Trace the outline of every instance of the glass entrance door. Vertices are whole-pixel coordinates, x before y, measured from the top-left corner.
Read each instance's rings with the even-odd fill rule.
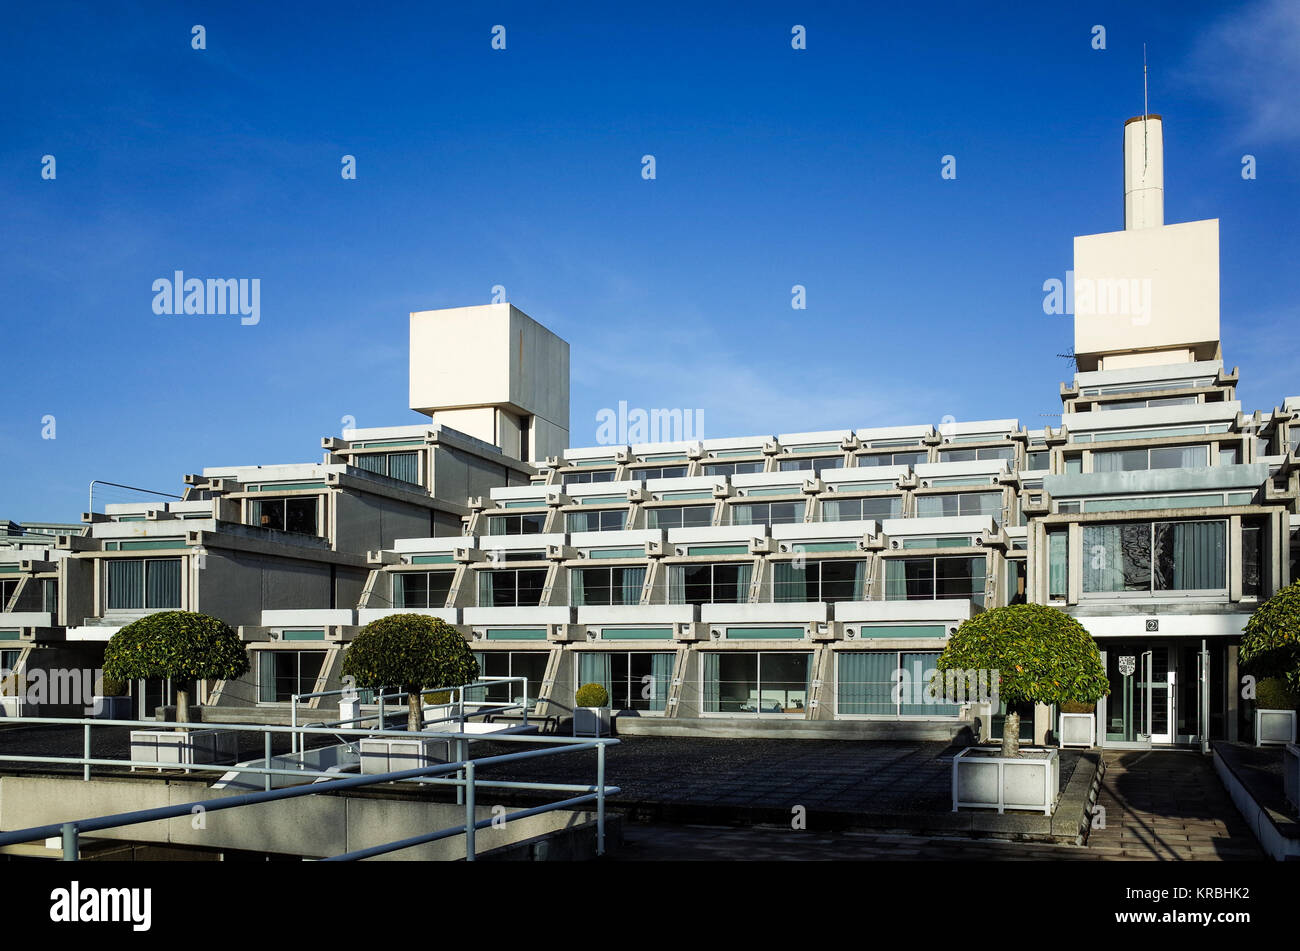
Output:
[[[1144,643],[1106,645],[1105,663],[1111,691],[1107,699],[1104,731],[1107,745],[1148,747],[1153,744],[1169,744],[1173,742],[1174,706],[1177,676],[1173,664],[1173,653],[1167,645]]]

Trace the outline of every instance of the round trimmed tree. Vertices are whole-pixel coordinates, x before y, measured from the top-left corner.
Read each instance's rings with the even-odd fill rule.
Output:
[[[130,623],[117,632],[106,644],[103,666],[105,677],[121,680],[164,678],[186,681],[233,679],[249,671],[249,662],[245,646],[231,627],[218,618],[194,612],[166,611],[151,614]],[[177,722],[189,723],[189,690],[177,689]]]
[[[421,705],[422,691],[429,688],[462,686],[474,682],[479,674],[478,664],[464,638],[458,630],[440,619],[418,614],[393,614],[372,621],[359,632],[348,647],[344,657],[342,673],[353,677],[357,686],[368,689],[399,688],[408,696],[408,731],[419,732],[423,726]]]
[[[990,684],[996,683],[999,698],[1007,702],[1009,709],[1003,728],[1002,756],[1016,756],[1019,752],[1019,714],[1010,709],[1013,704],[1026,701],[1060,705],[1070,701],[1092,704],[1109,692],[1109,685],[1096,643],[1078,621],[1061,610],[1039,604],[1022,604],[992,609],[966,620],[949,640],[936,665],[939,671],[988,671]]]
[[[1287,689],[1293,694],[1300,694],[1300,582],[1296,582],[1278,592],[1257,608],[1245,626],[1239,652],[1239,659],[1244,670],[1260,679],[1279,678],[1285,681]]]

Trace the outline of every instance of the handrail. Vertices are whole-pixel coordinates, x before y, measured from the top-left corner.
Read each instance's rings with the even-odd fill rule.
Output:
[[[192,814],[194,806],[213,811],[389,782],[413,781],[418,783],[456,786],[466,809],[466,825],[451,828],[334,857],[338,860],[351,860],[394,851],[459,834],[466,835],[467,860],[475,860],[475,830],[491,825],[494,819],[476,820],[474,806],[478,787],[577,792],[583,795],[497,817],[497,822],[516,820],[596,799],[597,803],[597,855],[604,854],[605,797],[620,792],[620,787],[605,787],[605,747],[620,742],[613,738],[594,739],[546,737],[547,748],[521,751],[369,776],[352,777],[270,790],[270,775],[338,777],[322,771],[243,766],[239,770],[267,775],[267,790],[176,805],[63,822],[0,833],[0,846],[61,836],[64,861],[77,861],[79,834]],[[476,766],[518,761],[587,749],[597,750],[597,778],[595,786],[476,780]],[[87,781],[91,765],[136,765],[135,761],[93,759],[88,753],[91,726],[157,726],[157,721],[80,720],[48,717],[21,718],[24,722],[82,726],[86,734],[84,757],[59,757],[0,754],[0,760],[55,763],[69,762],[83,764]],[[269,753],[271,733],[338,734],[334,729],[250,724],[195,724],[203,728],[265,733]],[[343,730],[350,735],[484,739],[482,734],[468,734],[373,730]],[[187,769],[230,771],[227,764],[176,764]],[[536,737],[504,734],[490,738],[510,742],[540,742]],[[157,766],[157,762],[138,765]]]

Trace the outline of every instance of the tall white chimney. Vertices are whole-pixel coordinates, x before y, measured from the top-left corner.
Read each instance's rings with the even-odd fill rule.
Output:
[[[1124,162],[1125,230],[1134,230],[1163,226],[1163,141],[1161,116],[1149,114],[1128,119],[1124,127]]]

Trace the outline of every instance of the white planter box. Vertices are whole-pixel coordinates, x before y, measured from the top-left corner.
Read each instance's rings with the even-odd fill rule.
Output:
[[[1300,814],[1300,745],[1291,742],[1285,747],[1283,759],[1283,783],[1285,796],[1295,811]]]
[[[452,703],[445,704],[425,704],[423,708],[423,729],[437,732],[457,732],[460,726],[456,718],[456,704]]]
[[[232,763],[237,759],[236,735],[232,732],[209,730],[196,730],[185,732],[169,730],[131,730],[130,735],[130,760],[148,763],[158,763],[158,770],[168,767],[175,768],[198,764],[214,765]]]
[[[584,707],[575,707],[573,713],[573,736],[605,736],[610,734],[612,708],[607,706],[598,708]]]
[[[1000,814],[1009,809],[1040,811],[1047,815],[1052,813],[1059,790],[1059,753],[1054,749],[1024,750],[1019,758],[1002,758],[997,751],[971,747],[954,756],[952,778],[953,812],[963,808],[996,809]]]
[[[18,696],[4,696],[0,698],[0,716],[5,717],[22,717],[22,697]]]
[[[132,707],[132,698],[124,696],[93,696],[93,717],[97,719],[120,720],[129,720],[134,719]]]
[[[1255,746],[1270,745],[1283,745],[1296,742],[1296,710],[1276,710],[1255,708]]]
[[[371,737],[360,740],[361,773],[367,775],[376,775],[418,768],[448,762],[448,741],[420,738]]]
[[[1058,728],[1059,744],[1062,748],[1071,747],[1089,748],[1095,745],[1096,731],[1096,723],[1095,714],[1063,713],[1059,713],[1059,724]]]

